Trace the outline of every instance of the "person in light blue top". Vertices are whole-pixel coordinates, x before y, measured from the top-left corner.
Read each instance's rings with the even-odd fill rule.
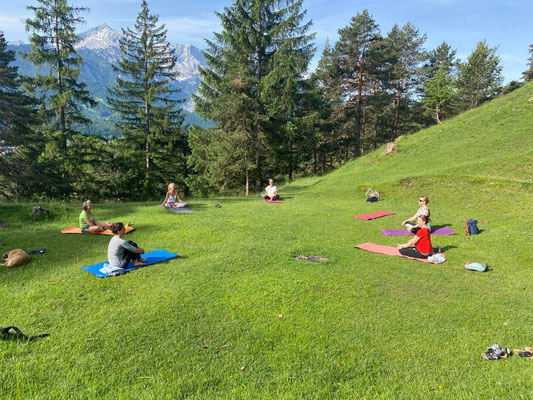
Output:
[[[125,227],[122,222],[119,222],[112,224],[111,229],[114,235],[110,241],[108,247],[108,262],[111,268],[125,268],[129,265],[130,261],[133,261],[133,267],[143,266],[146,259],[141,259],[141,254],[145,253],[144,249],[137,246],[137,244],[131,241],[125,241],[122,237],[125,233]]]
[[[403,226],[414,234],[422,228],[417,224],[412,224],[413,221],[417,221],[419,216],[424,215],[428,217],[427,227],[431,232],[431,226],[429,222],[430,220],[430,211],[427,205],[429,202],[429,198],[425,196],[421,196],[419,199],[419,208],[414,216],[402,222],[401,226]]]

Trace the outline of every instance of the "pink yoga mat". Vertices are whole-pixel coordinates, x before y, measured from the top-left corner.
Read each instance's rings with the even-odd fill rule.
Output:
[[[381,229],[382,233],[387,236],[410,236],[415,235],[406,229]],[[454,230],[448,227],[442,227],[440,228],[434,229],[430,232],[432,236],[440,236],[453,235],[458,234]]]
[[[372,252],[386,255],[391,256],[396,256],[415,260],[428,263],[432,263],[426,259],[420,259],[406,256],[402,255],[396,247],[387,246],[370,243],[365,243],[354,247]]]
[[[354,217],[358,219],[366,220],[370,220],[386,216],[390,215],[394,215],[396,213],[392,212],[383,211],[379,211],[374,213],[365,215],[355,215]]]
[[[280,200],[264,200],[268,203],[282,203],[282,201]]]

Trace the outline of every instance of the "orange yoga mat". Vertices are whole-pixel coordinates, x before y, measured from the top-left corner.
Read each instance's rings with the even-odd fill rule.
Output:
[[[61,233],[66,234],[82,234],[81,229],[77,227],[70,227],[62,230],[61,229]],[[109,229],[107,229],[97,234],[108,235],[113,235],[112,231]],[[125,232],[126,234],[136,229],[130,226],[125,226]]]
[[[354,247],[372,252],[386,255],[391,256],[396,256],[415,260],[423,262],[432,263],[427,259],[422,259],[411,257],[405,256],[400,253],[398,248],[394,247],[381,245],[370,243],[365,243]]]

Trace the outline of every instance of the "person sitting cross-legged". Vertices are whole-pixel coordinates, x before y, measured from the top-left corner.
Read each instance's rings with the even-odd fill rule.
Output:
[[[416,258],[426,259],[433,254],[433,250],[430,236],[430,230],[428,227],[429,218],[425,215],[420,215],[417,220],[417,225],[420,229],[415,233],[415,237],[411,239],[406,243],[397,245],[401,254],[405,256]]]
[[[265,193],[262,197],[266,200],[270,200],[275,201],[280,199],[279,195],[277,191],[277,187],[274,184],[274,183],[273,179],[269,179],[269,184],[265,189]]]
[[[90,200],[86,200],[82,205],[82,211],[79,216],[79,225],[82,233],[88,233],[93,234],[102,232],[112,225],[108,222],[98,222],[92,213],[92,204]]]

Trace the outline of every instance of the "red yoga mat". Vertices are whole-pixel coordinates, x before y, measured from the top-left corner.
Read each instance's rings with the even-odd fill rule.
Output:
[[[400,253],[398,248],[394,247],[381,245],[370,243],[365,243],[354,247],[372,252],[386,255],[391,256],[396,256],[415,260],[428,263],[432,263],[427,259],[422,259],[411,257],[405,256]]]
[[[394,215],[396,213],[392,212],[383,211],[379,211],[374,213],[365,215],[355,215],[354,217],[358,219],[366,220],[370,220],[386,216],[390,215]]]
[[[61,233],[66,234],[82,234],[81,229],[73,226],[73,227],[66,228],[62,230],[61,229]],[[107,229],[97,234],[108,235],[114,235],[110,229]],[[136,229],[130,226],[125,226],[125,232],[126,234]],[[86,234],[89,235],[91,234]]]

